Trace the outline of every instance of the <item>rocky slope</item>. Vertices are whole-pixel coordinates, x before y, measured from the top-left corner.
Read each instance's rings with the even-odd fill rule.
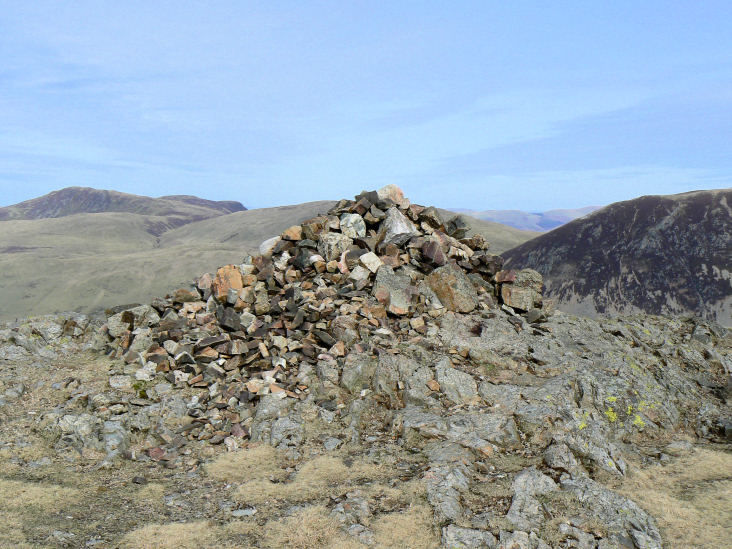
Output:
[[[23,517],[11,503],[0,503],[9,518],[0,529],[2,542],[75,546],[85,543],[97,546],[418,547],[537,549],[550,547],[627,548],[706,547],[725,543],[724,523],[731,517],[729,440],[732,432],[728,381],[732,368],[729,333],[711,321],[646,316],[593,320],[542,309],[541,278],[534,270],[508,271],[480,237],[464,238],[465,226],[442,219],[436,210],[410,204],[397,189],[389,188],[335,204],[328,213],[292,226],[262,245],[262,255],[220,269],[143,307],[119,307],[100,328],[81,315],[36,319],[0,328],[3,396],[0,429],[5,446],[0,455],[0,482],[8,493],[31,494],[23,479],[68,492],[67,503],[38,519],[34,500]],[[656,467],[680,468],[684,458],[705,465],[703,474],[679,478],[687,509],[696,508],[695,491],[717,498],[699,502],[699,520],[678,533],[666,499],[657,506],[630,482]],[[84,486],[104,483],[110,487],[94,493],[58,481],[64,469],[84,475]],[[151,480],[156,487],[129,494],[130,487]],[[108,358],[88,358],[86,348],[104,351]],[[29,452],[31,441],[50,450]],[[77,372],[69,364],[90,364]],[[118,497],[125,505],[108,507]]]
[[[543,275],[546,286],[545,295],[555,300],[562,310],[583,314],[643,311],[655,314],[693,313],[717,320],[729,326],[732,322],[732,189],[701,191],[669,196],[648,196],[614,204],[536,238],[504,253],[508,266],[534,268]]]

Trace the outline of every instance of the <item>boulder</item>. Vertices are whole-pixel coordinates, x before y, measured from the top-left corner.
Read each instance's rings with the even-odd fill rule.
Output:
[[[382,265],[379,269],[377,273],[373,289],[373,295],[378,301],[384,305],[389,313],[396,315],[407,315],[410,310],[412,296],[416,290],[411,284],[410,278],[406,275],[395,272],[389,265]]]
[[[229,293],[229,290],[233,289],[239,291],[243,290],[243,279],[240,271],[236,265],[227,265],[218,269],[215,277],[211,285],[212,296],[219,302],[225,302]]]
[[[352,213],[350,214],[343,214],[340,219],[340,228],[342,233],[352,239],[366,236],[366,226],[363,218],[360,214]]]
[[[352,239],[342,233],[329,232],[320,235],[318,246],[318,253],[327,261],[338,260],[344,252],[348,250],[352,243]]]
[[[434,270],[426,279],[428,285],[437,296],[442,304],[449,310],[464,313],[473,311],[476,307],[478,303],[478,297],[475,288],[462,270],[454,264],[447,264]]]
[[[382,222],[379,234],[380,239],[383,244],[392,244],[396,246],[401,246],[413,237],[420,234],[412,222],[396,207],[391,207],[387,212],[384,221]]]
[[[503,303],[519,311],[525,312],[535,308],[540,308],[542,304],[542,290],[543,282],[541,274],[532,269],[524,269],[517,272],[507,271],[500,271],[496,275],[496,281],[501,283],[500,294]]]

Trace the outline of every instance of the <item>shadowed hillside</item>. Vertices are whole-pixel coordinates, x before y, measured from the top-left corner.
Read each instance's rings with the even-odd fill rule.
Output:
[[[504,253],[508,265],[515,268],[533,267],[544,276],[546,295],[557,300],[559,307],[567,311],[585,314],[642,311],[656,314],[693,313],[713,318],[729,326],[732,309],[732,189],[710,190],[666,196],[647,196],[614,204],[536,238]]]

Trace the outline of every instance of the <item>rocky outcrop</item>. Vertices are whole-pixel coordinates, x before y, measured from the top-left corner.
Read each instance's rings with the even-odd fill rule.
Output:
[[[579,314],[647,312],[653,314],[693,314],[705,316],[728,326],[732,325],[732,273],[730,269],[732,254],[732,189],[699,191],[669,196],[648,196],[614,204],[572,222],[505,252],[506,264],[512,268],[531,268],[542,274],[546,288],[545,296],[555,301],[562,310]]]
[[[663,540],[653,516],[606,485],[628,474],[631,463],[656,459],[671,447],[669,438],[682,431],[707,441],[723,441],[732,434],[732,415],[726,402],[727,379],[732,369],[729,335],[722,327],[704,320],[645,317],[595,320],[544,311],[538,273],[506,270],[480,238],[457,238],[465,227],[445,222],[392,188],[339,202],[331,211],[287,230],[266,253],[198,278],[193,287],[180,289],[147,305],[115,309],[96,337],[112,360],[108,391],[60,406],[47,416],[59,430],[57,447],[104,451],[109,461],[122,457],[174,467],[219,447],[231,451],[252,443],[272,445],[295,463],[348,444],[350,455],[368,454],[378,461],[389,458],[399,482],[419,481],[434,513],[434,525],[445,547],[662,547]],[[373,537],[370,506],[362,492],[351,490],[327,503],[346,533],[366,545]],[[405,218],[409,239],[386,240],[386,234],[406,234],[382,229],[391,209]],[[362,218],[367,232],[354,238],[354,214]],[[328,425],[328,437],[318,433],[315,425]]]

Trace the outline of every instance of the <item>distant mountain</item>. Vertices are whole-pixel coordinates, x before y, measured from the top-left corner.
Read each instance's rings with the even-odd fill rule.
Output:
[[[600,206],[589,206],[577,209],[556,209],[543,212],[528,212],[517,210],[492,210],[476,211],[464,209],[458,210],[476,218],[499,223],[523,230],[546,232],[588,214],[601,208]]]
[[[108,191],[71,188],[0,210],[0,320],[71,309],[89,312],[124,303],[145,302],[156,295],[162,295],[173,287],[187,284],[192,278],[224,264],[239,263],[246,254],[255,253],[263,240],[280,233],[289,226],[329,210],[335,202],[325,201],[247,211],[239,202],[214,202],[190,196],[149,198]],[[466,217],[466,221],[492,243],[492,250],[495,254],[515,246],[539,234]]]
[[[508,266],[514,268],[532,267],[544,276],[547,297],[556,299],[559,309],[582,314],[642,311],[656,314],[692,313],[715,319],[725,325],[732,325],[732,188],[664,196],[647,196],[613,204],[542,235],[504,253]]]
[[[0,208],[0,220],[25,220],[55,218],[84,213],[103,213],[118,212],[179,218],[179,222],[199,220],[247,209],[241,203],[233,201],[211,201],[192,196],[166,196],[158,198],[128,194],[110,190],[103,190],[81,187],[69,187],[11,206]]]

